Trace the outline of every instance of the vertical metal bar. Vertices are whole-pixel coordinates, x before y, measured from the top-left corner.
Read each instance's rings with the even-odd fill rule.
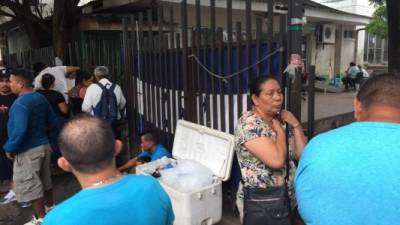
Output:
[[[173,52],[174,46],[174,42],[175,38],[174,31],[174,22],[173,11],[173,7],[169,7],[169,25],[170,33],[169,31],[170,39],[169,58],[170,68],[169,73],[170,84],[170,88],[172,92],[172,116],[169,116],[169,120],[170,124],[169,127],[171,135],[174,131],[176,118],[178,118],[177,113],[176,106],[177,108],[176,99],[177,95],[176,94],[176,84],[173,79],[176,79],[178,73],[177,72],[175,64],[175,59],[176,61],[174,50]],[[176,50],[178,46],[176,46],[175,50]],[[171,111],[171,109],[168,110]]]
[[[219,80],[220,110],[220,115],[221,129],[224,133],[226,131],[225,120],[225,88],[224,90],[225,85],[225,83],[224,85],[225,80]],[[222,75],[223,73],[223,56],[224,52],[223,33],[223,28],[219,28],[217,29],[218,45],[218,60],[217,58],[218,66],[218,74]]]
[[[128,17],[124,17],[122,21],[123,23],[123,31],[124,61],[125,67],[124,71],[125,79],[128,83],[128,85],[123,85],[124,89],[125,95],[127,98],[128,102],[127,106],[128,120],[128,127],[130,142],[129,140],[130,148],[134,147],[133,141],[134,127],[132,121],[132,96],[130,93],[131,88],[132,88],[129,82],[131,79],[130,77],[132,73],[131,69],[132,67],[132,62],[130,59],[131,47],[129,41],[128,21]]]
[[[172,148],[173,139],[172,141],[171,120],[171,116],[172,118],[171,111],[171,79],[172,73],[171,75],[170,70],[171,64],[169,63],[172,57],[172,54],[170,54],[168,46],[169,45],[169,41],[167,36],[163,35],[163,46],[164,44],[163,55],[164,55],[163,60],[164,76],[162,76],[162,83],[164,87],[164,93],[160,93],[162,94],[163,106],[165,107],[164,124],[166,143],[170,150]]]
[[[157,88],[158,98],[160,109],[160,115],[159,119],[160,123],[160,127],[159,128],[163,130],[164,142],[165,143],[167,142],[166,137],[166,135],[165,135],[167,131],[166,126],[166,110],[165,105],[167,98],[166,100],[167,93],[166,95],[165,90],[168,90],[166,86],[164,81],[167,74],[164,62],[165,54],[164,50],[165,50],[164,42],[163,25],[164,17],[163,13],[163,9],[160,5],[160,7],[158,7],[158,20],[159,52],[159,87]]]
[[[208,78],[211,76],[204,70],[203,71],[203,75],[202,73],[204,84],[204,93],[205,95],[204,102],[206,114],[205,126],[211,127],[211,122],[210,103],[210,85],[209,81],[213,80]],[[203,60],[205,63],[205,65],[208,65],[209,52],[209,42],[208,38],[209,30],[210,29],[206,28],[204,30],[204,37],[203,56]],[[212,66],[211,69],[212,71]]]
[[[231,75],[232,73],[232,66],[233,62],[232,51],[232,28],[232,0],[227,0],[227,34],[228,38],[227,49],[227,74],[225,75]],[[234,110],[235,110],[233,106],[233,79],[229,77],[227,86],[228,92],[228,104],[229,116],[228,120],[229,128],[229,133],[233,134],[234,130]]]
[[[124,63],[124,71],[125,79],[127,79],[127,75],[129,70],[129,65],[128,54],[129,49],[128,36],[128,22],[126,17],[124,16],[122,19],[123,30],[122,39],[123,45]],[[122,87],[124,94],[127,98],[127,107],[128,111],[130,111],[129,109],[131,105],[130,106],[130,102],[129,95],[128,95],[126,86],[125,83]]]
[[[280,48],[281,46],[284,50],[284,51],[280,53],[280,73],[283,74],[284,69],[285,71],[287,56],[287,42],[286,38],[287,26],[286,28],[287,22],[286,20],[287,16],[285,15],[281,15],[280,18],[280,32],[279,30],[280,38]],[[281,76],[279,78],[280,83],[282,84],[283,80]],[[282,86],[284,86],[283,84]]]
[[[203,87],[203,83],[202,81],[204,77],[201,76],[200,69],[200,67],[197,63],[196,68],[196,73],[197,83],[196,81],[197,87],[197,95],[198,101],[196,101],[198,105],[198,109],[199,121],[200,124],[204,125],[204,114],[203,95],[204,91]],[[200,54],[201,42],[201,11],[200,0],[196,0],[196,33],[195,31],[196,37],[196,55],[200,60],[201,58]],[[204,60],[202,60],[202,61],[204,65]]]
[[[183,115],[184,113],[184,118],[188,118],[188,115],[189,113],[187,109],[190,105],[190,101],[188,96],[189,88],[187,87],[188,83],[188,76],[187,55],[188,39],[187,18],[187,2],[186,0],[182,0],[181,5],[181,26],[182,48],[181,62],[182,70],[182,79],[184,100],[183,105],[184,103]]]
[[[151,99],[151,123],[156,127],[157,111],[155,99],[155,85],[156,87],[155,78],[155,66],[154,66],[156,62],[154,54],[153,30],[153,12],[152,10],[148,10],[147,14],[148,26],[148,31],[149,35],[148,36],[149,40],[150,58],[149,62],[150,70],[150,89],[151,95],[149,96]]]
[[[304,7],[303,4],[303,0],[289,0],[288,5],[288,9],[289,17],[288,21],[289,25],[289,33],[290,49],[289,54],[298,54],[302,58],[301,44],[302,46],[302,25],[297,22],[303,18],[303,11]],[[294,83],[291,92],[290,98],[292,98],[290,107],[292,112],[296,118],[301,118],[301,79],[298,77],[293,81]]]
[[[215,0],[210,0],[210,11],[211,41],[211,53],[210,62],[211,70],[213,71],[217,71],[217,64],[215,63],[216,59],[215,57],[216,51],[216,15]],[[218,109],[217,98],[217,84],[218,80],[216,78],[212,77],[210,78],[211,82],[212,90],[213,118],[213,127],[214,129],[218,129],[218,112],[217,107]]]
[[[192,75],[193,81],[191,82],[193,87],[194,99],[194,108],[195,112],[194,116],[194,120],[193,122],[197,123],[198,121],[199,109],[198,111],[197,97],[199,96],[199,92],[198,83],[199,73],[198,75],[199,70],[197,62],[194,61],[191,57],[188,61],[188,65],[191,65],[190,70]],[[190,28],[189,31],[191,39],[190,42],[191,42],[191,46],[189,49],[190,53],[188,54],[195,54],[197,49],[196,42],[196,34],[197,34],[193,28]]]
[[[252,23],[251,6],[252,8],[251,0],[246,0],[246,47],[247,51],[246,66],[250,66],[252,61]],[[246,86],[247,84],[246,91],[247,89],[249,84],[249,80],[253,79],[252,78],[252,69],[250,69],[247,71],[246,82]],[[247,109],[249,110],[251,107],[250,95],[247,98]]]
[[[132,65],[131,68],[132,72],[130,75],[131,79],[130,83],[132,86],[132,90],[129,90],[130,94],[132,95],[134,108],[133,106],[132,115],[133,119],[131,124],[132,124],[131,132],[129,136],[130,138],[130,143],[131,141],[134,146],[130,148],[135,152],[131,152],[135,155],[137,155],[138,151],[136,150],[138,149],[133,147],[137,145],[137,141],[135,141],[135,134],[137,131],[138,124],[140,124],[138,120],[139,111],[138,94],[138,83],[137,85],[138,77],[138,69],[137,69],[140,65],[137,60],[140,60],[137,56],[138,52],[137,45],[136,26],[135,22],[135,18],[132,14],[130,18],[131,28],[131,41],[132,51],[130,51]]]
[[[177,75],[175,78],[177,97],[177,102],[178,102],[177,106],[177,110],[175,122],[183,117],[183,110],[182,95],[183,87],[180,82],[183,84],[183,73],[182,69],[183,65],[181,64],[181,60],[180,58],[182,53],[181,44],[181,36],[177,34],[176,38],[176,42],[175,61],[175,70]]]
[[[308,139],[310,140],[314,135],[314,129],[315,109],[315,66],[310,66],[309,70],[308,83],[308,123],[307,130]]]
[[[236,30],[237,42],[236,47],[237,57],[236,61],[237,67],[237,71],[240,71],[241,69],[241,65],[242,45],[242,26],[241,22],[237,22],[236,25]],[[241,73],[237,75],[237,80],[236,78],[237,84],[236,82],[237,96],[237,101],[238,117],[240,117],[243,111],[242,92],[242,75]]]
[[[273,50],[273,39],[274,31],[273,33],[274,25],[274,0],[268,0],[268,23],[267,21],[268,29],[268,46],[267,44],[268,53],[271,53]],[[268,60],[268,75],[271,76],[273,72],[273,57],[271,56]]]
[[[73,65],[73,61],[72,48],[71,43],[68,43],[67,47],[68,49],[69,63],[69,65]]]
[[[77,65],[79,64],[80,67],[83,67],[82,58],[83,51],[81,51],[83,46],[83,43],[75,42],[75,46],[74,44],[75,49],[75,53]],[[80,46],[81,44],[81,48]]]
[[[262,21],[260,17],[257,17],[256,20],[256,61],[259,61],[261,58],[261,41],[262,25]],[[257,77],[261,76],[261,69],[262,63],[258,63],[260,64],[257,64],[256,71]]]
[[[183,77],[184,99],[184,104],[185,110],[184,115],[186,120],[194,122],[196,117],[194,100],[193,87],[193,75],[191,72],[191,68],[187,67],[193,65],[188,65],[187,55],[188,57],[188,38],[187,15],[187,0],[182,0],[181,11],[181,18],[182,40],[182,46],[183,44],[182,53],[182,71]]]
[[[150,122],[150,110],[151,112],[149,96],[150,91],[149,84],[149,65],[148,46],[145,42],[143,30],[143,14],[141,11],[139,14],[139,20],[138,24],[139,28],[139,43],[141,43],[142,50],[141,51],[141,57],[143,57],[143,68],[141,76],[142,84],[143,106],[143,116],[145,119],[146,123],[142,125],[145,125],[149,120]]]

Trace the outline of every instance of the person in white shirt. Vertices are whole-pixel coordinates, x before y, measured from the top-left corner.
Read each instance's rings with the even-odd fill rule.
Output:
[[[72,66],[62,66],[48,67],[43,63],[39,62],[34,65],[34,69],[35,73],[38,73],[34,80],[34,89],[41,89],[42,87],[41,83],[42,77],[43,75],[47,73],[53,75],[55,78],[54,86],[53,90],[57,91],[63,94],[63,95],[67,103],[68,101],[68,85],[67,78],[69,79],[73,79],[75,78],[71,75],[73,74],[80,69],[80,67]]]
[[[87,88],[85,96],[82,105],[82,111],[90,114],[94,115],[93,110],[100,101],[102,93],[101,87],[95,83],[93,83]],[[109,69],[105,66],[97,66],[94,70],[95,80],[99,83],[108,88],[113,84],[109,79]],[[116,98],[118,106],[119,111],[118,112],[117,119],[120,120],[122,116],[121,117],[121,112],[125,110],[126,100],[123,94],[122,90],[118,84],[116,84],[114,91]]]
[[[358,67],[363,74],[363,78],[369,78],[370,76],[370,74],[366,71],[368,70],[366,70],[360,65],[358,65]]]

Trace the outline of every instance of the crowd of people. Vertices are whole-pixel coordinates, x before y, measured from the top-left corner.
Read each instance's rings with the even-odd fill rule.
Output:
[[[120,87],[111,81],[108,67],[98,65],[92,74],[77,67],[64,66],[46,67],[42,62],[34,65],[34,73],[28,70],[0,68],[0,143],[4,151],[0,152],[0,180],[10,180],[10,191],[0,201],[2,205],[17,200],[22,207],[32,206],[35,215],[26,225],[134,224],[147,225],[171,225],[174,221],[174,214],[170,198],[156,179],[150,176],[139,176],[126,174],[138,165],[165,157],[171,157],[170,153],[160,142],[156,131],[150,130],[140,134],[142,153],[119,166],[115,159],[124,144],[119,140],[118,121],[124,117],[126,101]],[[353,224],[357,225],[396,224],[400,219],[400,192],[397,187],[400,171],[397,162],[400,157],[400,144],[396,139],[400,132],[400,77],[388,74],[376,76],[363,80],[354,100],[354,123],[319,135],[309,141],[304,134],[301,122],[289,111],[282,109],[284,97],[280,83],[272,77],[262,76],[255,79],[248,85],[252,107],[239,118],[234,133],[234,147],[241,172],[241,179],[237,196],[237,207],[243,225],[302,225]],[[51,173],[52,163],[75,176],[83,189],[55,207],[53,198]],[[348,73],[350,78],[363,71],[351,64]],[[68,79],[75,80],[75,86],[68,89]]]

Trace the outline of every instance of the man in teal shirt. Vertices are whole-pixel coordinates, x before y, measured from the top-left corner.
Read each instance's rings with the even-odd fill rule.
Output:
[[[81,186],[82,190],[56,207],[45,217],[43,225],[164,225],[173,225],[174,215],[170,199],[157,180],[150,176],[123,175],[116,168],[115,157],[121,150],[122,144],[119,140],[115,140],[112,128],[104,121],[98,118],[85,115],[74,118],[65,125],[59,137],[59,146],[63,156],[58,160],[58,164],[63,170],[71,172],[75,175]]]
[[[400,77],[391,75],[380,75],[369,79],[363,84],[354,101],[354,109],[356,122],[320,135],[312,139],[305,149],[299,163],[295,180],[295,189],[300,213],[307,225],[378,225],[399,224],[400,218],[400,191],[399,187],[400,181],[400,144],[399,140],[400,134]]]
[[[355,90],[355,83],[357,76],[357,75],[360,71],[359,69],[354,62],[351,62],[349,65],[349,67],[346,72],[346,77],[343,78],[342,81],[345,86],[345,90],[348,90],[350,85],[350,88],[354,88]]]

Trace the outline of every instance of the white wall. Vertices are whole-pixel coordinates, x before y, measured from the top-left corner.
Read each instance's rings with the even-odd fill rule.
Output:
[[[370,16],[373,14],[374,10],[373,6],[369,3],[369,0],[312,0],[316,2],[321,3],[330,7],[333,8],[347,12],[361,15]]]
[[[309,59],[311,64],[316,66],[316,75],[328,75],[333,78],[333,72],[335,60],[335,45],[331,44],[316,44],[316,42],[315,35],[310,34],[308,40],[310,41],[308,44],[308,51],[312,51],[309,55],[312,57]]]
[[[341,47],[342,51],[341,53],[340,72],[342,74],[344,74],[344,72],[348,67],[349,63],[354,61],[355,42],[355,39],[347,39],[343,38],[342,41]]]
[[[342,42],[340,43],[337,41],[341,41],[336,39],[336,44],[340,44],[341,51],[340,58],[339,62],[335,62],[335,44],[328,44],[316,43],[315,35],[311,33],[307,34],[309,56],[311,57],[309,60],[311,64],[316,66],[316,75],[328,75],[331,79],[335,75],[334,73],[335,63],[339,63],[339,73],[343,74],[347,68],[350,62],[354,61],[354,57],[356,40],[352,39],[343,38],[343,31],[338,30],[337,28],[336,32],[340,32],[342,36]],[[364,63],[362,61],[363,51],[359,51],[357,55],[359,56],[356,61],[356,63],[360,64]],[[362,45],[359,49],[364,47]],[[349,27],[345,29],[350,29]]]

